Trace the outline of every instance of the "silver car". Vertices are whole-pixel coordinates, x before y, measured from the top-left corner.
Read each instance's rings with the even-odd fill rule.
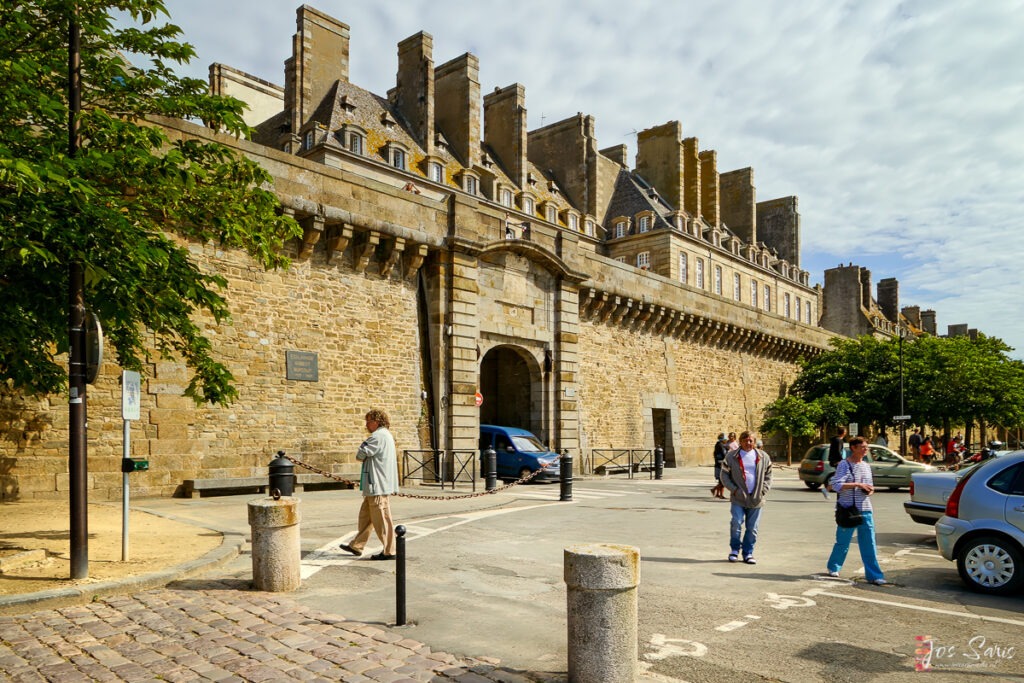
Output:
[[[1019,590],[1024,584],[1024,451],[1017,451],[997,459],[988,460],[973,468],[958,482],[947,502],[945,513],[935,525],[938,548],[944,558],[956,561],[961,578],[968,588],[982,593],[1007,594]]]

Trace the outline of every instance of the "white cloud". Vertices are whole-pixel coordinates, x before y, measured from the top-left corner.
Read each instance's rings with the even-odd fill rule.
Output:
[[[1024,325],[1015,302],[1023,281],[1017,261],[1024,250],[1020,217],[1024,204],[1024,90],[1020,45],[1024,44],[1024,0],[978,3],[931,0],[792,3],[784,0],[717,0],[560,3],[526,0],[514,3],[488,1],[326,0],[312,5],[351,26],[351,80],[381,95],[394,84],[397,42],[421,30],[433,35],[435,64],[470,51],[480,58],[483,93],[518,81],[525,85],[531,128],[582,112],[596,116],[600,147],[626,143],[635,155],[634,131],[675,119],[706,148],[718,149],[720,171],[752,165],[760,199],[798,194],[803,218],[803,264],[821,282],[822,269],[850,261],[871,269],[875,278],[898,277],[902,304],[936,309],[940,326],[963,322],[1008,341],[1024,359]],[[207,64],[217,60],[280,84],[295,25],[295,7],[279,0],[167,0],[172,17],[200,52],[191,73],[205,79]]]

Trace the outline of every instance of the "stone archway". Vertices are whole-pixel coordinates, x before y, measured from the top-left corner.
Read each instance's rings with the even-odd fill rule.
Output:
[[[484,398],[480,413],[480,423],[500,425],[526,429],[540,436],[543,430],[541,403],[542,392],[540,372],[536,362],[530,355],[514,346],[503,345],[490,349],[483,357],[480,368],[480,391]]]

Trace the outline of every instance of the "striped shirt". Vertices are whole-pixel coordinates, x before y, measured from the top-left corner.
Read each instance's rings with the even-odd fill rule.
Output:
[[[858,510],[871,512],[873,508],[868,493],[860,488],[842,489],[843,485],[848,482],[864,483],[873,485],[873,479],[870,466],[864,459],[855,464],[848,459],[842,461],[838,464],[830,485],[833,490],[838,493],[837,504],[847,507],[855,504]]]

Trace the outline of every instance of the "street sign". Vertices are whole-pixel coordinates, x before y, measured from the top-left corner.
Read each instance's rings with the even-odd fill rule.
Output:
[[[893,420],[898,422],[903,421],[908,421],[911,419],[911,415],[898,415],[893,417]]]
[[[98,377],[102,366],[104,351],[104,338],[102,326],[97,316],[91,311],[87,310],[85,323],[86,327],[86,384],[93,384]]]
[[[122,416],[124,420],[140,420],[141,379],[140,372],[130,371],[125,370],[122,374]]]
[[[854,437],[858,435],[859,431],[859,424],[850,422],[848,428],[848,434],[850,437]]]
[[[475,394],[475,404],[478,408],[479,407],[481,406],[483,402],[483,397],[482,395],[478,390]]]

